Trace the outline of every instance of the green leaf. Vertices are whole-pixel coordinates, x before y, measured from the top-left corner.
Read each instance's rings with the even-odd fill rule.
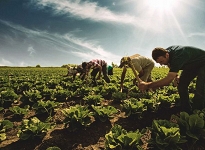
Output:
[[[192,114],[191,116],[190,114],[189,123],[191,129],[196,128],[200,128],[201,130],[204,126],[204,122],[203,118],[199,117],[198,114]]]

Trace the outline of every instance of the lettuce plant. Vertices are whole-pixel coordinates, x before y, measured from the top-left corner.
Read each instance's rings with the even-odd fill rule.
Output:
[[[62,89],[55,89],[53,94],[54,100],[62,102],[62,101],[66,101],[68,98],[69,97],[73,96],[72,95],[72,91],[70,91]]]
[[[0,142],[6,139],[6,133],[5,133],[7,129],[13,128],[13,123],[11,121],[7,120],[0,120]]]
[[[27,91],[31,89],[32,85],[31,83],[26,81],[22,82],[20,80],[20,83],[17,90],[18,90],[19,93],[22,93],[23,91]]]
[[[114,102],[120,102],[122,100],[126,99],[126,93],[119,92],[115,92],[113,93],[112,94],[112,98]]]
[[[74,92],[75,97],[76,96],[81,97],[88,96],[90,92],[90,90],[91,92],[93,88],[91,87],[83,86],[79,88]]]
[[[99,94],[100,94],[104,97],[106,97],[110,98],[111,97],[113,93],[118,92],[118,89],[116,85],[114,84],[108,84],[108,86],[102,86],[102,88]]]
[[[134,131],[129,131],[129,132],[122,128],[122,126],[115,124],[111,129],[105,136],[105,150],[111,150],[109,149],[118,150],[133,150],[137,149],[139,150],[143,150],[142,146],[143,144],[142,140],[141,142],[142,133],[138,130]]]
[[[154,98],[150,99],[147,99],[143,98],[139,100],[144,103],[145,106],[147,106],[147,110],[149,110],[155,112],[159,109],[159,107],[160,103],[155,99]]]
[[[19,97],[14,91],[15,90],[10,89],[6,89],[8,90],[2,91],[0,93],[0,103],[2,107],[6,108],[10,107],[12,103],[16,100],[17,100],[18,96]]]
[[[103,99],[101,95],[90,95],[86,96],[82,99],[84,100],[86,104],[90,105],[94,104],[95,105],[99,105],[102,101]]]
[[[59,86],[59,83],[60,81],[56,79],[52,79],[46,83],[46,86],[51,89],[55,89],[58,84]]]
[[[53,129],[55,125],[51,123],[46,122],[42,122],[36,117],[34,117],[30,119],[26,119],[22,120],[22,124],[19,127],[19,131],[18,129],[17,135],[20,139],[25,140],[29,139],[30,138],[35,138],[35,137],[39,138],[43,138],[46,134],[48,131],[49,130]]]
[[[96,106],[92,105],[93,110],[95,111],[95,115],[100,121],[104,122],[110,118],[112,117],[112,115],[117,113],[118,111],[115,107],[111,106]]]
[[[174,120],[179,126],[181,130],[181,134],[186,135],[189,142],[190,147],[192,147],[198,145],[197,142],[204,141],[205,137],[205,126],[204,115],[203,111],[195,111],[195,113],[190,115],[189,114],[185,112],[181,112],[180,115],[181,116],[172,115],[171,118],[172,122]]]
[[[127,116],[133,115],[137,115],[139,117],[137,118],[142,118],[143,112],[147,111],[147,107],[143,102],[139,101],[138,100],[134,98],[129,98],[131,99],[124,100],[122,105],[121,103],[122,109],[122,111],[125,112],[126,117]]]
[[[51,114],[55,111],[53,110],[59,106],[59,102],[52,101],[48,100],[47,101],[39,100],[39,101],[32,106],[32,107],[36,112],[36,114],[40,114],[47,113],[50,117],[51,115]]]
[[[22,98],[23,102],[28,103],[26,102],[34,103],[43,98],[42,97],[42,96],[40,91],[36,90],[31,90],[27,91],[24,91],[23,94],[24,94]]]
[[[180,129],[178,125],[178,124],[173,123],[167,120],[153,120],[151,129],[150,129],[152,133],[152,137],[149,143],[152,144],[158,148],[158,149],[163,150],[179,150],[182,149],[178,146],[182,143],[183,143],[187,142],[184,135],[183,137],[180,133]]]
[[[93,112],[89,112],[91,111],[86,107],[88,106],[82,106],[77,104],[76,106],[71,106],[70,108],[66,108],[62,110],[62,112],[65,117],[63,121],[63,122],[65,125],[65,127],[70,129],[74,131],[75,130],[79,128],[86,127],[90,126],[90,125],[93,121]]]
[[[53,97],[54,89],[44,88],[41,92],[42,98],[46,100],[52,99]]]
[[[25,105],[24,108],[22,108],[18,106],[9,107],[9,109],[12,113],[13,111],[14,116],[19,117],[17,116],[22,117],[23,117],[23,116],[28,114],[30,106],[29,105]]]
[[[55,146],[51,147],[49,147],[45,150],[61,150],[59,147]]]

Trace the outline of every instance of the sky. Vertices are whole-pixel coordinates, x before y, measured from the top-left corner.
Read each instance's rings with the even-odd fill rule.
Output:
[[[89,61],[93,59],[103,59],[109,64],[113,63],[119,65],[120,59],[124,56],[129,56],[137,53],[138,54],[151,58],[151,52],[156,47],[161,47],[166,48],[172,45],[194,46],[200,48],[205,49],[205,1],[203,0],[112,0],[0,0],[0,66],[16,66],[23,67],[39,65],[43,67],[60,67],[66,64],[80,64],[85,61]]]

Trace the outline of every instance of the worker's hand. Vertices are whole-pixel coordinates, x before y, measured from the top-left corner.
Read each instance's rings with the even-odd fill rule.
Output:
[[[148,90],[148,85],[152,82],[147,82],[141,81],[142,82],[138,83],[138,86],[141,92],[146,92],[147,88]]]
[[[175,87],[178,86],[179,82],[179,76],[178,76],[174,78],[174,80],[173,84]]]

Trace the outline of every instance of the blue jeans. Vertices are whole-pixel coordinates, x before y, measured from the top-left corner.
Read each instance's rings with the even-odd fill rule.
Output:
[[[183,70],[180,77],[180,81],[178,86],[178,90],[181,101],[181,106],[183,111],[190,111],[191,109],[191,107],[189,97],[188,87],[191,81],[196,77],[197,77],[196,84],[196,90],[194,95],[192,109],[197,109],[201,110],[201,109],[205,108],[205,66],[201,66],[203,67],[197,67],[190,69]]]

